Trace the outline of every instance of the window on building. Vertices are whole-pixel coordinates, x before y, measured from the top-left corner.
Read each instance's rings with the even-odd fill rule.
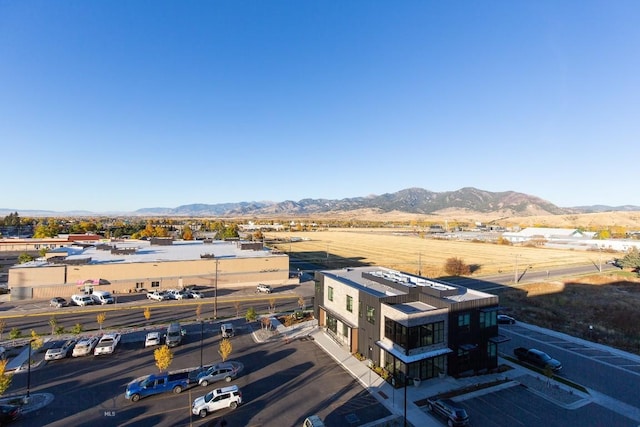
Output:
[[[330,316],[328,316],[327,319],[327,328],[336,334],[337,334],[337,319],[334,318]]]
[[[489,341],[487,348],[487,354],[489,358],[495,358],[497,355],[497,344],[490,342]]]
[[[481,310],[479,319],[480,327],[481,328],[486,328],[490,327],[498,325],[497,324],[497,315],[496,311],[484,312],[483,313]]]
[[[343,323],[343,335],[346,337],[350,336],[349,335],[349,329],[348,325]]]
[[[333,293],[334,290],[333,287],[329,286],[327,296],[329,301],[333,301],[334,296]]]
[[[439,321],[441,322],[437,322],[433,323],[433,344],[440,343],[444,342],[445,332],[444,321]]]
[[[158,281],[153,281],[151,282],[151,286],[152,288],[156,287],[160,287],[160,282]]]
[[[395,343],[406,349],[408,348],[408,336],[407,327],[396,322],[395,327]]]
[[[393,342],[395,342],[395,322],[389,318],[385,317],[385,337]]]
[[[353,299],[351,296],[347,296],[346,301],[346,310],[349,312],[353,312]]]
[[[366,318],[369,323],[374,324],[375,324],[375,308],[367,305],[366,310]]]
[[[458,331],[461,332],[466,332],[470,331],[470,313],[466,313],[462,314],[458,314]]]

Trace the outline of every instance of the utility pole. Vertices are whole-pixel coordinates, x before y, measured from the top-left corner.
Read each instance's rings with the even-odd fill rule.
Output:
[[[215,262],[215,273],[214,294],[214,320],[217,320],[217,301],[218,281],[218,271],[219,261],[216,257]]]
[[[514,283],[517,284],[518,282],[518,259],[519,255],[517,253],[515,256],[515,266],[514,279]]]

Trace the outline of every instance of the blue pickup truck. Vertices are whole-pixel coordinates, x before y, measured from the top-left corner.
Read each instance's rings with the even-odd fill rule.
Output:
[[[189,377],[189,370],[177,371],[150,375],[138,378],[129,383],[125,393],[125,397],[133,402],[137,402],[141,398],[167,392],[180,393],[189,386],[192,382]]]

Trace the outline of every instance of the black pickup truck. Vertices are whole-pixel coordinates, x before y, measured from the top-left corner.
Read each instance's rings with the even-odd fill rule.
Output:
[[[520,361],[524,361],[544,369],[549,365],[553,371],[558,371],[562,368],[562,364],[558,360],[554,359],[544,352],[536,349],[528,349],[523,347],[519,347],[514,350],[514,354]]]

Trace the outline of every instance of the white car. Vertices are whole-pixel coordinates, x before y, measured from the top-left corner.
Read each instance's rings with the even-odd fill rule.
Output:
[[[110,354],[114,352],[119,342],[120,342],[121,336],[119,333],[112,333],[103,335],[96,346],[94,350],[94,355]]]
[[[145,348],[153,346],[156,346],[161,344],[161,340],[160,333],[158,332],[150,332],[146,334],[145,343]]]
[[[164,300],[168,299],[168,297],[166,293],[162,291],[155,291],[147,293],[147,298],[151,300],[163,301]]]
[[[85,295],[73,294],[71,298],[73,304],[80,306],[94,305],[95,302],[94,302],[93,298],[89,295]]]
[[[239,388],[235,386],[231,386],[213,390],[205,395],[194,400],[192,407],[192,413],[201,417],[206,417],[208,413],[227,408],[236,409],[242,402],[242,394]]]
[[[74,348],[72,353],[72,357],[78,357],[90,355],[92,353],[100,338],[99,336],[93,336],[91,337],[87,337],[80,339]]]
[[[204,294],[202,292],[196,291],[188,291],[187,293],[190,299],[191,298],[196,299],[200,299],[204,298]]]
[[[68,356],[70,351],[77,342],[74,340],[68,340],[66,341],[60,341],[55,343],[46,351],[45,356],[46,361],[62,359]]]
[[[170,299],[181,300],[189,298],[186,292],[182,290],[171,289],[167,291],[167,295]]]

